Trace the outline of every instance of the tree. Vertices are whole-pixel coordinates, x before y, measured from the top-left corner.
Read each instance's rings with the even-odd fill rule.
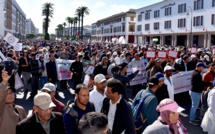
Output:
[[[69,29],[71,24],[70,21],[71,17],[67,17],[66,20],[68,24],[68,29]],[[69,33],[68,31],[68,35],[69,37]]]
[[[75,14],[78,18],[79,25],[78,26],[78,32],[80,35],[80,25],[81,19],[80,21],[81,17],[81,12],[80,8],[77,8],[76,10],[76,14]]]
[[[51,18],[53,18],[54,7],[53,9],[54,4],[50,3],[46,3],[44,4],[43,5],[42,12],[42,16],[45,16],[45,34],[49,33],[48,32],[48,30],[50,19]]]
[[[60,34],[56,34],[62,36],[63,26],[62,24],[58,24],[56,30],[60,31],[58,33]]]
[[[77,34],[77,25],[78,17],[74,17],[74,25],[75,23],[74,31],[74,35]]]
[[[66,23],[65,21],[63,24],[63,36],[65,31],[64,30],[67,24]]]
[[[83,39],[83,27],[84,17],[85,15],[89,15],[89,11],[88,7],[82,6],[83,7],[79,7],[79,9],[81,12],[81,25],[82,23],[81,28],[81,39]]]
[[[74,18],[70,17],[67,17],[66,19],[69,24],[70,24],[71,36],[72,38],[73,33],[72,26],[74,22]]]

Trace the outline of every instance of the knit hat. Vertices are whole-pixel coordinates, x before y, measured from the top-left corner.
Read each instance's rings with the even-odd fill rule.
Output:
[[[164,75],[160,72],[159,72],[155,74],[155,77],[158,78],[159,81],[164,79]]]

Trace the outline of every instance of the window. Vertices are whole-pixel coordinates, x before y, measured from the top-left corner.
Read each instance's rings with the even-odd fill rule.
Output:
[[[215,0],[212,0],[212,7],[215,7]]]
[[[150,18],[150,12],[146,12],[145,15],[145,20],[151,19]]]
[[[195,0],[194,3],[194,10],[197,10],[205,8],[204,7],[204,0]]]
[[[122,25],[122,32],[125,32],[125,25]]]
[[[123,17],[123,21],[125,21],[125,17]]]
[[[182,13],[186,12],[186,3],[184,4],[178,5],[178,13]]]
[[[142,14],[140,15],[138,15],[138,21],[142,21]]]
[[[135,25],[129,25],[129,32],[135,32],[135,31],[134,28],[135,30]]]
[[[171,20],[167,21],[165,21],[164,29],[165,28],[166,29],[170,29],[171,27]]]
[[[160,10],[156,10],[155,12],[154,10],[154,18],[156,18],[160,17]]]
[[[138,25],[137,27],[137,31],[142,31],[142,25]]]
[[[155,22],[154,25],[154,30],[158,30],[159,28],[159,22]]]
[[[145,24],[145,31],[150,30],[150,24]]]
[[[169,8],[165,8],[165,16],[167,16],[171,15],[171,7],[167,7]]]
[[[203,16],[196,16],[198,17],[194,17],[193,27],[194,26],[203,26]]]
[[[211,24],[214,25],[215,25],[215,14],[212,14]]]
[[[134,21],[134,17],[130,17],[130,20],[133,21]]]
[[[184,18],[182,19],[178,19],[178,28],[186,27],[186,19]]]

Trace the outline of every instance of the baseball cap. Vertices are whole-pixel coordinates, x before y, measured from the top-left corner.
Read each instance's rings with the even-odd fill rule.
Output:
[[[158,85],[159,81],[159,79],[153,76],[154,77],[149,78],[148,84],[153,86],[154,85]]]
[[[97,83],[101,83],[105,81],[106,81],[106,79],[104,75],[102,74],[98,74],[94,77],[94,81]]]
[[[34,98],[34,105],[38,107],[43,110],[46,110],[52,107],[56,107],[54,103],[52,102],[51,97],[48,93],[42,92],[40,93],[38,93]]]
[[[114,56],[118,55],[116,51],[112,53],[114,54],[112,55],[116,55]]]
[[[160,72],[159,72],[155,74],[155,77],[158,78],[159,81],[164,79],[164,75]]]
[[[46,83],[42,89],[41,90],[41,91],[46,90],[50,91],[51,92],[55,92],[56,90],[56,88],[54,84],[52,83]]]
[[[174,68],[170,66],[166,66],[165,65],[164,72],[168,70],[174,70]]]
[[[196,56],[197,55],[193,54],[192,53],[191,58],[196,58]]]
[[[167,111],[167,110],[177,113],[179,113],[185,110],[185,109],[179,106],[178,105],[174,100],[170,99],[164,99],[164,101],[163,99],[157,107],[156,110],[160,112]]]
[[[197,67],[202,67],[206,68],[205,64],[202,62],[198,62],[196,66]]]

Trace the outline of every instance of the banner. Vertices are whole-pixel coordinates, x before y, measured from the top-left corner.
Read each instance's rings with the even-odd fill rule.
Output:
[[[17,43],[17,44],[12,47],[14,47],[14,51],[22,51],[22,43]]]
[[[128,75],[138,70],[139,70],[139,72],[137,76],[132,80],[130,82],[130,86],[141,84],[148,82],[147,81],[147,77],[146,68],[144,67],[141,67],[137,68],[128,68],[127,72],[127,76]]]
[[[146,53],[146,57],[149,58],[155,58],[156,57],[155,52],[156,51],[147,51]]]
[[[4,37],[4,40],[8,43],[13,46],[16,45],[19,40],[20,39],[18,39],[11,34],[10,33],[6,33],[8,34]]]
[[[55,61],[57,70],[58,80],[68,80],[72,78],[72,74],[70,70],[70,67],[71,65],[74,61],[62,59],[56,59]]]

